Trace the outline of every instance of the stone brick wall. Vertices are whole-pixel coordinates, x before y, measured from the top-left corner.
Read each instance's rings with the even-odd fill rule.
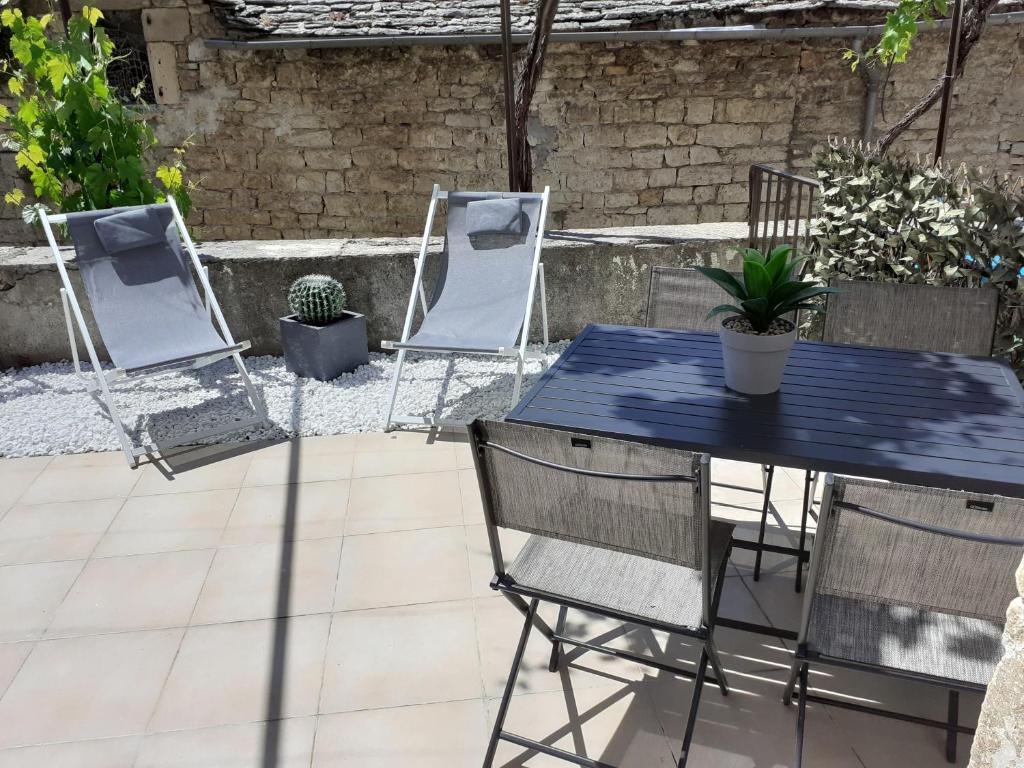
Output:
[[[220,51],[205,47],[202,40],[226,34],[203,0],[156,0],[162,8],[148,10],[146,30],[160,104],[153,109],[158,136],[169,147],[191,138],[194,143],[187,156],[193,177],[201,182],[190,222],[199,238],[215,240],[411,235],[421,232],[429,187],[502,188],[506,183],[499,49],[491,47]],[[745,219],[748,165],[758,161],[798,170],[807,168],[812,150],[830,135],[860,136],[865,85],[839,58],[847,40],[798,42],[725,41],[692,43],[557,44],[551,48],[546,74],[536,98],[531,134],[535,143],[536,183],[553,187],[552,227],[666,225]],[[974,53],[955,102],[949,157],[1005,172],[1024,168],[1024,26],[992,27]],[[917,43],[912,64],[897,68],[885,89],[884,119],[895,120],[943,68],[945,35],[926,32]],[[0,220],[0,242],[29,242],[36,237],[9,207]],[[926,151],[933,137],[936,115],[930,114],[910,133],[904,147]],[[14,175],[11,156],[0,158],[5,178]],[[154,0],[106,0],[122,8]],[[827,24],[827,17],[802,21]]]

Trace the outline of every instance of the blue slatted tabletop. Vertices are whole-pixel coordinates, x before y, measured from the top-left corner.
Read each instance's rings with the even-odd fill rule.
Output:
[[[996,359],[798,341],[789,359],[782,388],[774,395],[748,396],[726,389],[717,334],[589,324],[507,417],[509,421],[641,440],[709,453],[714,457],[832,472],[938,487],[1024,497],[1024,392],[1010,367]]]

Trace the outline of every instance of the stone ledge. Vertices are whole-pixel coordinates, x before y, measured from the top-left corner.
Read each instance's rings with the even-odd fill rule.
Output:
[[[370,345],[378,349],[381,340],[399,338],[414,274],[413,259],[419,252],[420,238],[380,238],[376,239],[208,242],[197,246],[203,261],[209,266],[211,281],[235,338],[251,340],[254,354],[279,354],[278,317],[287,314],[286,289],[295,278],[314,271],[330,274],[344,282],[351,308],[367,315]],[[549,232],[543,245],[551,339],[572,338],[588,321],[644,325],[652,265],[731,264],[730,248],[745,241],[747,224],[735,223],[578,230]],[[70,358],[59,294],[60,283],[48,248],[9,246],[0,251],[0,369]],[[86,305],[70,249],[64,251],[78,295]],[[534,314],[531,338],[540,338],[539,309]],[[441,237],[431,240],[431,253],[441,249]],[[433,274],[428,258],[428,285]]]

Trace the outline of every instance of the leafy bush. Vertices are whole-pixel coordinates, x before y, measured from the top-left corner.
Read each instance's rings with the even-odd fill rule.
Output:
[[[821,207],[813,240],[814,275],[826,281],[836,276],[892,282],[903,282],[974,287],[990,283],[999,289],[1001,299],[993,354],[1006,358],[1024,379],[1024,193],[1020,179],[986,179],[961,167],[932,166],[907,158],[881,158],[865,147],[833,142],[816,157],[817,174],[822,183]]]
[[[341,283],[326,275],[312,274],[296,279],[288,291],[288,303],[300,322],[313,325],[325,325],[341,317],[345,308],[347,298]]]
[[[68,21],[67,35],[48,33],[53,15],[25,17],[20,10],[7,8],[0,15],[0,24],[9,30],[12,58],[0,64],[0,70],[8,76],[7,87],[15,101],[13,111],[0,106],[0,122],[7,124],[0,140],[16,153],[15,162],[30,182],[36,197],[63,212],[162,202],[171,194],[185,216],[192,205],[184,176],[183,149],[177,150],[175,162],[156,168],[154,180],[146,166],[147,155],[157,144],[153,130],[138,107],[123,102],[107,82],[107,68],[114,59],[114,44],[98,24],[103,14],[97,9],[86,6]],[[25,196],[19,188],[6,193],[5,202],[20,206]],[[26,219],[34,220],[34,209],[26,207]]]
[[[744,259],[742,281],[720,268],[697,266],[697,270],[716,283],[739,302],[739,306],[732,304],[722,304],[709,311],[708,317],[727,313],[746,318],[756,333],[767,333],[775,320],[801,310],[819,311],[821,307],[811,300],[834,291],[813,282],[805,282],[799,276],[793,277],[794,270],[807,258],[791,258],[793,247],[782,244],[766,255],[753,248],[740,249]]]

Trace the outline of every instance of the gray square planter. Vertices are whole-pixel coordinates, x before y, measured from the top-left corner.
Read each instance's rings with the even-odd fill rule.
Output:
[[[368,347],[365,315],[346,311],[341,319],[323,326],[310,325],[299,322],[295,314],[280,318],[280,333],[287,369],[301,377],[313,378],[323,381],[329,381],[368,362]]]

